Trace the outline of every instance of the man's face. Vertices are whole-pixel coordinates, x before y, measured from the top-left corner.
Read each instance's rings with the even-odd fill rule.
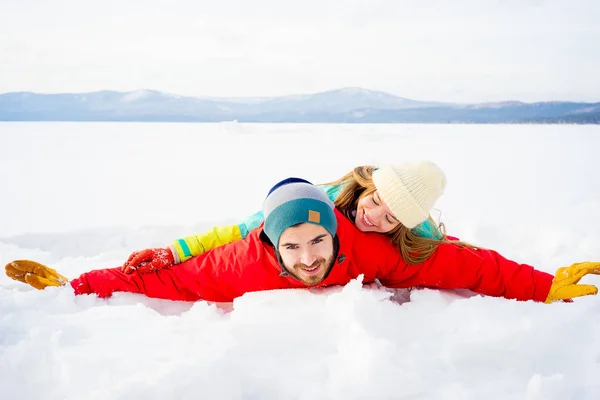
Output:
[[[333,262],[334,253],[332,236],[322,226],[310,223],[303,223],[286,229],[281,236],[279,241],[278,250],[284,265],[288,272],[309,286],[313,286],[319,284],[324,278],[331,266]]]

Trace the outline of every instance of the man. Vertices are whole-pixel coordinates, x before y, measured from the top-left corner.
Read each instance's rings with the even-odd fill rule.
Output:
[[[117,268],[90,271],[69,282],[76,294],[96,294],[104,298],[115,292],[142,293],[149,297],[189,301],[201,300],[227,302],[248,292],[278,289],[316,287],[343,285],[362,274],[364,283],[378,281],[385,286],[395,288],[419,286],[452,289],[469,289],[478,293],[512,299],[543,301],[548,302],[597,293],[597,289],[590,285],[576,285],[580,278],[589,273],[600,274],[600,263],[582,263],[559,269],[555,278],[530,266],[507,260],[494,251],[469,248],[447,243],[440,244],[434,254],[421,264],[409,266],[384,235],[360,232],[353,224],[336,210],[333,204],[321,190],[304,180],[290,177],[274,186],[263,203],[264,226],[251,232],[245,239],[220,247],[172,267],[145,273],[126,274]],[[64,286],[69,280],[52,269],[32,261],[20,260],[8,264],[5,269],[8,276],[41,289],[50,286]]]

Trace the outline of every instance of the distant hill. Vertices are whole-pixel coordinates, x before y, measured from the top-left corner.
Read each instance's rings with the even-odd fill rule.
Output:
[[[177,122],[216,122],[236,120],[240,122],[319,122],[342,123],[563,123],[600,124],[600,103],[552,102],[526,103],[515,101],[473,104],[460,104],[413,100],[378,91],[356,88],[345,88],[313,94],[260,98],[219,98],[179,96],[150,90],[139,90],[131,92],[102,91],[87,93],[40,94],[29,92],[16,92],[0,94],[0,121],[154,121]]]

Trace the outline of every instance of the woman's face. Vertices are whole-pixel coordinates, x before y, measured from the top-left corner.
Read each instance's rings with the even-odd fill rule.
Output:
[[[357,211],[355,220],[355,224],[358,229],[364,232],[371,232],[386,233],[390,231],[400,224],[388,207],[379,196],[378,192],[376,191],[358,200]]]

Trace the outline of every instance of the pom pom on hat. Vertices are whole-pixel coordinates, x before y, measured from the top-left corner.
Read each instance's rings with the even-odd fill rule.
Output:
[[[446,178],[444,173],[435,163],[424,161],[423,162],[409,163],[394,165],[388,165],[373,171],[373,181],[380,196],[397,219],[407,228],[412,229],[429,218],[429,214],[438,198],[443,194],[446,184]]]

